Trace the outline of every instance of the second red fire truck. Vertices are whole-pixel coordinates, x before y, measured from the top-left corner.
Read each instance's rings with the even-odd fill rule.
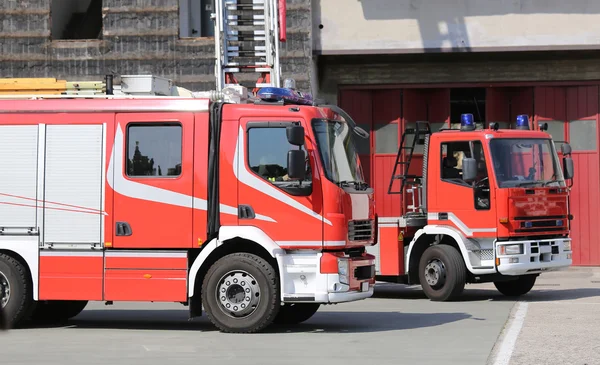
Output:
[[[368,249],[378,257],[377,280],[420,285],[431,300],[444,301],[458,297],[467,283],[492,282],[501,293],[510,296],[520,296],[531,290],[539,273],[566,268],[572,264],[570,229],[569,191],[573,176],[573,162],[570,156],[571,148],[566,142],[561,145],[562,164],[554,142],[543,124],[539,130],[532,130],[527,115],[519,115],[513,129],[499,129],[495,123],[484,129],[476,129],[472,114],[463,114],[460,128],[431,131],[428,123],[420,122],[412,129],[407,129],[402,138],[388,193],[402,193],[410,199],[412,193],[413,209],[400,218],[379,217],[380,229],[379,244]],[[422,174],[414,174],[410,168],[416,143],[424,144]],[[400,180],[400,189],[393,189],[393,182]]]

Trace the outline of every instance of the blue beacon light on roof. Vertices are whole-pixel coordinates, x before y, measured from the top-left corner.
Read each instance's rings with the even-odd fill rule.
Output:
[[[473,116],[474,115],[469,113],[467,114],[462,114],[461,117],[460,130],[463,131],[468,131],[475,130],[476,128]]]
[[[516,118],[516,129],[521,130],[529,130],[529,120],[527,115],[523,114],[524,115],[518,115]]]
[[[302,93],[294,89],[295,83],[293,80],[287,80],[286,78],[283,88],[273,87],[265,87],[260,89],[257,93],[257,97],[264,101],[273,101],[278,102],[282,101],[287,104],[291,104],[312,105],[313,101],[311,95]]]

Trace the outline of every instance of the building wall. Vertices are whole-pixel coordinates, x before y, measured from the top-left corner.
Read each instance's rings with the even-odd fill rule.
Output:
[[[319,56],[318,67],[318,82],[315,86],[316,95],[332,103],[336,103],[339,89],[349,85],[361,85],[365,87],[369,85],[452,84],[485,83],[500,82],[504,83],[588,81],[600,80],[600,51],[545,52],[507,52],[485,53],[448,53],[405,55],[377,55]]]
[[[173,79],[178,85],[196,90],[215,89],[214,62],[214,40],[210,38],[179,38],[179,0],[103,0],[102,5],[103,28],[100,39],[88,40],[52,40],[52,27],[51,0],[0,0],[0,77],[47,77],[66,78],[70,80],[99,80],[106,74],[155,74]],[[312,24],[310,0],[287,0],[288,7],[287,22],[287,42],[281,44],[282,77],[295,77],[299,89],[306,92],[310,89],[312,62],[312,43],[311,34]]]
[[[408,53],[445,50],[460,51],[487,51],[503,49],[567,49],[598,48],[597,35],[600,30],[600,2],[584,0],[561,1],[521,0],[500,1],[496,0],[368,0],[355,1],[341,0],[314,0],[314,46],[316,51],[321,54]]]

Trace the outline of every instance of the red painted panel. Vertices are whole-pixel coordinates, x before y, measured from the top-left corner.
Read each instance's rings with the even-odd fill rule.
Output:
[[[368,156],[361,153],[360,157],[366,179],[368,183],[372,186],[372,157],[374,136],[372,132],[372,92],[368,90],[340,90],[338,101],[339,106],[347,112],[355,121],[358,124],[366,130],[370,132],[369,147],[370,152]]]
[[[187,270],[187,257],[111,257],[107,255],[105,262],[106,269],[178,269]]]
[[[486,122],[508,122],[510,119],[510,109],[509,107],[510,99],[508,94],[504,88],[486,88]]]
[[[600,160],[598,151],[575,151],[572,155],[575,167],[575,178],[570,200],[571,212],[574,217],[571,227],[571,235],[573,239],[573,265],[600,265],[600,235],[597,229],[600,219]],[[535,91],[535,110],[537,121],[550,120],[558,120],[567,123],[565,134],[567,141],[571,142],[568,130],[568,123],[573,120],[594,119],[598,122],[599,103],[598,98],[598,86],[581,86],[579,87],[538,87]]]
[[[375,192],[375,196],[376,210],[379,217],[396,217],[400,216],[400,195],[396,194],[388,194],[388,189],[395,161],[395,156],[391,155],[374,155],[374,166],[373,170],[374,174],[373,185]],[[392,189],[394,191],[398,191],[400,187],[400,180],[395,180]]]
[[[381,217],[398,217],[401,213],[401,202],[400,195],[396,194],[388,194],[388,190],[396,159],[398,145],[396,144],[393,150],[391,149],[385,153],[376,153],[375,147],[378,143],[376,133],[372,133],[373,143],[373,180],[377,213]],[[373,91],[372,104],[372,116],[373,130],[380,128],[384,125],[394,124],[399,125],[402,111],[402,92],[398,89],[390,89],[388,90],[379,90]],[[399,190],[400,182],[395,180],[392,189],[395,191]],[[398,142],[399,144],[401,135],[399,130],[398,135]]]
[[[39,300],[102,300],[103,252],[54,252],[50,253],[42,252],[40,255],[40,261]]]
[[[380,239],[379,238],[380,246],[380,252],[385,253],[380,255],[380,275],[390,275],[392,276],[404,274],[404,250],[402,250],[398,239],[399,235],[399,227],[396,225],[380,225],[379,229]]]
[[[187,270],[153,270],[107,269],[105,276],[105,300],[136,301],[150,301],[181,302],[186,300],[187,294]]]

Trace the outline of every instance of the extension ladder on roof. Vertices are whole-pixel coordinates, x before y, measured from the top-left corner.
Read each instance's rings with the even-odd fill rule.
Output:
[[[215,40],[217,92],[226,87],[240,84],[234,75],[236,73],[257,73],[257,82],[253,85],[255,92],[258,88],[271,86],[280,87],[279,41],[285,41],[285,0],[217,0],[215,12]]]

